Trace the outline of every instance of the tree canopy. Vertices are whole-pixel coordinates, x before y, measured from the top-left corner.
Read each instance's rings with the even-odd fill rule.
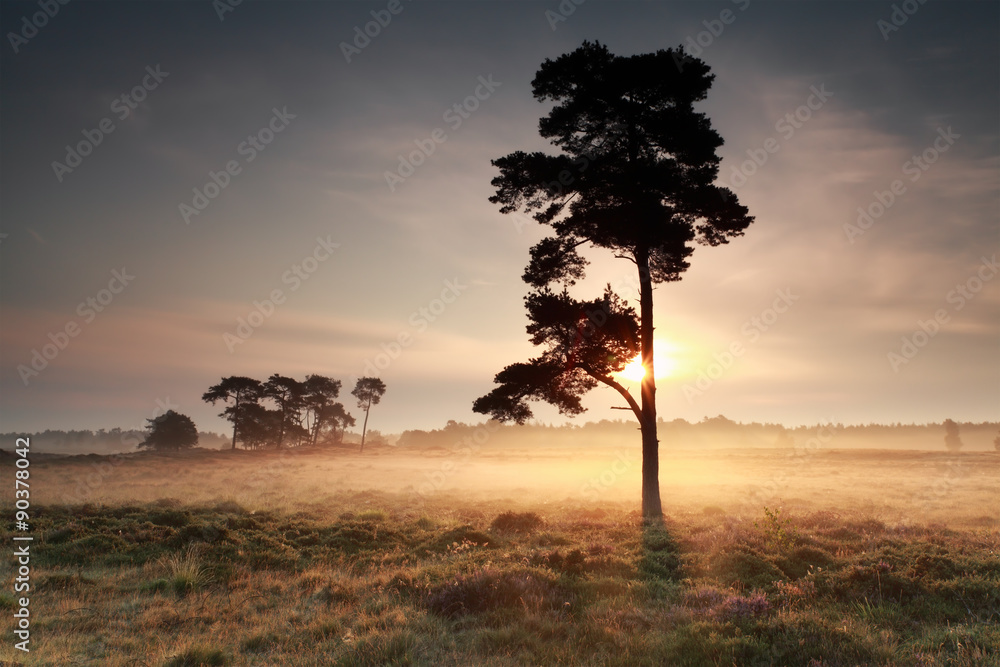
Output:
[[[342,385],[341,381],[315,374],[307,376],[304,381],[273,373],[266,382],[242,376],[225,377],[202,396],[204,401],[214,404],[220,400],[231,403],[220,415],[233,423],[233,449],[239,440],[245,448],[282,447],[286,445],[317,444],[342,441],[344,429],[355,424],[355,420],[337,400]]]
[[[241,376],[231,376],[222,379],[219,383],[210,387],[208,391],[203,394],[202,400],[214,404],[220,400],[227,403],[231,400],[233,404],[227,406],[220,415],[233,423],[232,448],[235,450],[238,432],[244,419],[244,410],[246,406],[256,403],[261,397],[263,389],[261,382],[252,378]]]
[[[574,416],[583,412],[581,396],[601,382],[617,390],[638,410],[634,400],[614,378],[613,373],[621,370],[639,351],[639,327],[635,310],[613,293],[609,287],[602,298],[591,301],[576,301],[564,290],[558,294],[544,287],[525,298],[529,321],[528,330],[533,344],[547,347],[542,355],[527,362],[511,364],[495,377],[500,386],[474,402],[473,411],[490,415],[500,421],[513,421],[521,425],[533,416],[528,399],[540,400],[556,406],[563,415]]]
[[[361,446],[360,448],[363,452],[367,430],[368,418],[371,406],[379,403],[386,390],[386,386],[381,379],[373,377],[361,377],[357,382],[355,387],[351,392],[357,399],[359,408],[365,410],[365,418],[363,428]]]
[[[147,420],[147,437],[137,446],[160,451],[175,451],[197,446],[199,438],[197,429],[193,421],[187,416],[168,409],[164,414]]]

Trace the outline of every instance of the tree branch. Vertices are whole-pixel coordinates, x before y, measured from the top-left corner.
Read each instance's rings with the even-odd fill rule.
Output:
[[[643,420],[641,408],[625,387],[609,376],[592,372],[587,368],[581,365],[581,368],[595,379],[611,387],[619,392],[627,402],[640,424],[642,424]]]

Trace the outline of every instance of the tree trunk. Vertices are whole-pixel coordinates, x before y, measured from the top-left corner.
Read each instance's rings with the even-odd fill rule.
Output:
[[[232,441],[232,450],[235,450],[236,446],[237,427],[239,415],[239,394],[237,393],[235,397],[234,409],[233,416],[233,423],[234,425]]]
[[[370,412],[371,398],[369,398],[367,406],[365,412],[366,412],[366,416],[364,421],[362,438],[360,450],[363,454],[364,447],[366,434],[366,429],[369,413]]]
[[[658,475],[658,447],[656,413],[653,338],[653,300],[648,251],[641,249],[637,258],[640,282],[640,338],[641,360],[645,372],[641,382],[641,403],[642,419],[640,423],[642,439],[642,515],[645,523],[662,521],[662,511]]]
[[[283,440],[285,431],[285,413],[283,405],[281,410],[278,439],[277,446],[278,451],[282,449]]]

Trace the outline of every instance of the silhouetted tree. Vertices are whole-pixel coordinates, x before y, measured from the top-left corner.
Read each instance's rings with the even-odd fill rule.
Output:
[[[273,374],[263,386],[263,396],[274,401],[280,414],[276,443],[278,450],[283,446],[286,434],[299,438],[306,431],[301,425],[300,411],[304,404],[305,387],[303,383],[292,378]]]
[[[998,453],[1000,453],[1000,433],[998,433],[998,435],[994,438],[993,443]]]
[[[363,451],[370,407],[379,403],[386,390],[384,382],[378,378],[370,377],[361,377],[357,382],[355,387],[352,391],[352,395],[358,399],[358,408],[365,410],[365,417],[360,451]]]
[[[950,419],[946,419],[943,423],[946,432],[945,439],[945,444],[948,450],[952,452],[957,452],[962,448],[963,444],[959,436],[959,424]]]
[[[257,403],[245,405],[243,420],[241,424],[241,440],[247,448],[256,450],[267,447],[278,442],[282,418],[281,410],[267,408]]]
[[[227,403],[231,400],[233,404],[226,407],[220,415],[233,423],[232,449],[236,448],[237,435],[240,428],[245,405],[254,404],[262,397],[262,386],[260,381],[247,377],[237,376],[223,377],[221,382],[213,386],[202,396],[202,400],[214,405],[217,401],[221,400]]]
[[[356,423],[354,417],[348,413],[342,404],[338,402],[322,408],[322,430],[329,430],[332,435],[331,441],[339,443],[343,441],[344,434],[347,427],[353,427]]]
[[[639,307],[639,348],[645,372],[640,388],[641,406],[626,398],[641,427],[643,452],[642,511],[645,520],[661,520],[653,352],[653,284],[679,280],[695,242],[715,246],[742,234],[753,219],[729,189],[715,185],[720,160],[715,151],[724,141],[692,106],[705,98],[714,78],[705,62],[686,55],[682,47],[627,57],[614,56],[600,43],[585,42],[576,51],[543,63],[532,83],[535,99],[557,103],[540,122],[540,133],[562,151],[558,154],[515,152],[492,162],[501,172],[493,181],[497,194],[489,199],[504,213],[523,211],[555,232],[534,246],[523,279],[545,299],[555,296],[543,290],[551,283],[570,285],[584,277],[585,260],[577,251],[583,244],[604,249],[635,264],[638,277]],[[537,360],[508,367],[495,378],[501,386],[476,403],[476,409],[498,418],[524,422],[531,413],[524,400],[530,397],[554,403],[565,413],[579,412],[579,397],[601,380],[576,363],[555,364],[554,349],[572,350],[571,345],[547,335],[539,339],[554,348]],[[629,345],[619,332],[602,337],[623,352]],[[555,327],[565,330],[581,323],[576,313]],[[623,360],[617,356],[597,373],[612,373]],[[532,327],[543,323],[532,318]]]
[[[303,385],[303,407],[306,412],[305,421],[311,444],[315,445],[321,430],[327,425],[325,421],[337,414],[332,410],[341,387],[342,382],[324,376],[316,375],[308,375]]]
[[[196,426],[188,416],[169,410],[162,415],[148,420],[146,440],[138,444],[138,447],[159,450],[179,450],[193,447],[198,444],[199,437]]]

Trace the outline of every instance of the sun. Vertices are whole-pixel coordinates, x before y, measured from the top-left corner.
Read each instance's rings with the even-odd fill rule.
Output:
[[[637,382],[641,381],[645,374],[645,370],[642,365],[640,356],[637,356],[621,371],[617,373],[620,377],[633,382]],[[655,366],[655,357],[654,359],[654,368]]]
[[[654,343],[654,372],[657,379],[668,377],[674,373],[677,367],[677,361],[672,357],[661,351],[661,348],[673,349],[673,345],[657,339]],[[646,373],[642,365],[640,355],[637,355],[623,370],[614,374],[623,379],[632,382],[640,382]]]

